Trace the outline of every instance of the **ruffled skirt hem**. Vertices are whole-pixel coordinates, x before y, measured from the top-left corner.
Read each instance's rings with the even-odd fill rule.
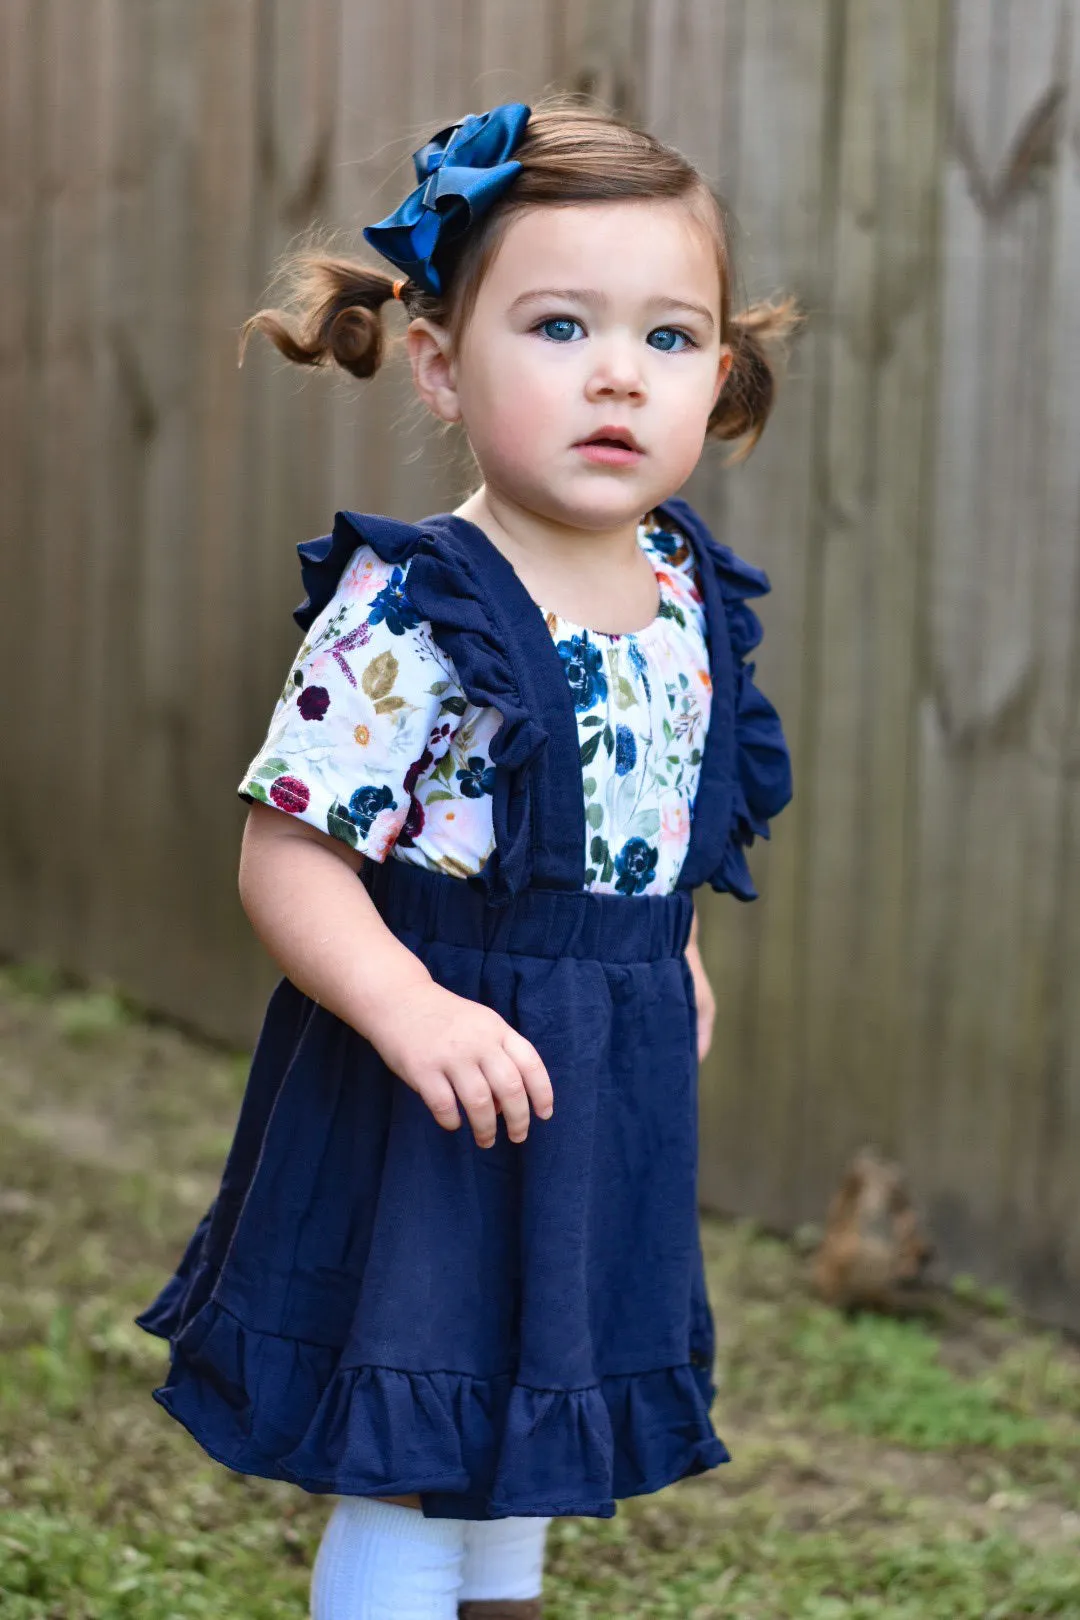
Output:
[[[182,1324],[187,1279],[177,1278],[136,1322],[171,1343],[167,1382],[153,1392],[155,1400],[190,1432],[210,1457],[237,1472],[290,1482],[314,1494],[420,1495],[425,1516],[473,1519],[513,1516],[614,1516],[617,1499],[649,1493],[729,1461],[729,1452],[710,1427],[709,1408],[714,1391],[708,1367],[692,1363],[612,1376],[580,1389],[540,1389],[516,1382],[510,1373],[481,1378],[453,1371],[414,1371],[371,1365],[343,1366],[338,1350],[250,1329],[214,1296]]]

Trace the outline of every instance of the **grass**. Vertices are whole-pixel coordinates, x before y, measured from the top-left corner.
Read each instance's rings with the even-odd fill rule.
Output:
[[[809,1299],[796,1253],[748,1225],[707,1222],[703,1235],[720,1341],[716,1424],[736,1458],[731,1465],[621,1506],[614,1521],[557,1519],[550,1538],[545,1620],[632,1615],[669,1620],[1010,1620],[1022,1616],[1080,1616],[1080,1354],[1057,1335],[1025,1326],[1002,1299],[965,1284],[942,1324],[842,1318]],[[165,1349],[130,1321],[157,1290],[216,1186],[245,1078],[245,1062],[144,1021],[117,996],[90,995],[29,970],[0,977],[0,1535],[1,1620],[303,1620],[312,1558],[331,1502],[278,1483],[247,1479],[211,1463],[149,1397],[164,1370]]]

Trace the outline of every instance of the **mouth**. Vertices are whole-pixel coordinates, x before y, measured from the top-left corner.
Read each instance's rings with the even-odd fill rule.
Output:
[[[588,460],[605,465],[631,465],[640,459],[644,452],[629,429],[613,425],[606,425],[597,430],[587,438],[577,442],[574,447]]]

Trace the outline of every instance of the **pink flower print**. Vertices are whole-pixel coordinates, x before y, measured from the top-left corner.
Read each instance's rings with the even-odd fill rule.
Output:
[[[399,812],[393,814],[382,814],[377,817],[368,839],[368,852],[371,858],[378,862],[385,861],[397,839],[404,818]]]
[[[690,822],[688,807],[681,801],[666,800],[661,817],[661,838],[664,843],[676,846],[687,843],[689,838]]]
[[[334,643],[330,650],[332,656],[353,688],[357,687],[357,681],[344,655],[364,645],[370,638],[370,626],[366,622],[356,627]]]
[[[278,808],[292,814],[299,814],[306,810],[310,801],[310,791],[307,785],[299,778],[289,775],[283,775],[274,780],[269,789],[270,799]]]

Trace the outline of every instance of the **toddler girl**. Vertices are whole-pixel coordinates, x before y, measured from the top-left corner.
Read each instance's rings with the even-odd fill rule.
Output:
[[[696,1216],[696,1066],[709,1041],[713,1002],[695,942],[691,892],[701,884],[753,899],[744,850],[791,797],[788,758],[777,714],[751,682],[764,575],[717,542],[678,491],[710,437],[758,439],[773,399],[764,339],[785,337],[797,318],[790,303],[732,314],[724,213],[683,156],[605,114],[552,98],[536,109],[508,103],[442,131],[416,154],[417,190],[364,236],[399,274],[309,253],[300,257],[291,309],[250,319],[291,360],[372,375],[382,357],[384,305],[403,307],[416,392],[439,420],[463,424],[481,481],[459,508],[409,523],[343,510],[328,536],[299,546],[306,600],[294,615],[305,634],[260,751],[245,774],[241,897],[255,930],[284,972],[267,1010],[221,1188],[172,1278],[139,1323],[170,1340],[170,1373],[154,1397],[224,1465],[337,1496],[311,1582],[314,1620],[539,1616],[544,1535],[552,1515],[612,1516],[619,1500],[719,1465],[729,1455],[710,1425],[714,1340]]]

